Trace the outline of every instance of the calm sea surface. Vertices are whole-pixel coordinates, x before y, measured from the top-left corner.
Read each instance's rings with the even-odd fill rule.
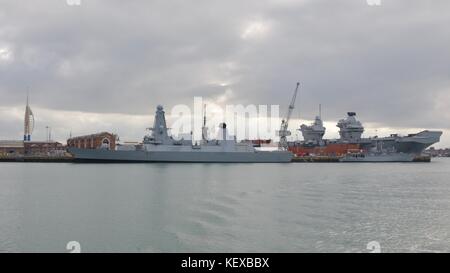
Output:
[[[79,241],[83,252],[368,252],[367,244],[372,241],[380,242],[382,252],[450,252],[450,159],[436,159],[431,163],[335,164],[331,163],[265,164],[74,164],[0,163],[0,252],[67,252],[66,245],[69,241]]]

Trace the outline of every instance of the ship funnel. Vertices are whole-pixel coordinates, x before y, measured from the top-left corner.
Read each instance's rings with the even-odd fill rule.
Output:
[[[226,140],[227,138],[227,127],[226,123],[220,123],[219,127],[221,132],[220,131],[219,137],[223,138],[222,139],[222,140]]]

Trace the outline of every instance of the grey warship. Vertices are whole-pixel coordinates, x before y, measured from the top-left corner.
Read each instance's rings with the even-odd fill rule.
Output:
[[[137,145],[125,150],[91,149],[70,148],[69,152],[73,155],[76,162],[120,162],[124,163],[131,162],[184,162],[188,163],[192,162],[215,163],[284,163],[291,162],[293,155],[291,152],[278,150],[274,151],[261,151],[254,148],[251,144],[245,143],[238,143],[235,139],[231,140],[227,139],[227,128],[225,123],[220,124],[220,128],[219,133],[222,137],[212,140],[207,140],[207,129],[204,123],[202,130],[202,140],[193,144],[191,140],[182,139],[178,140],[169,135],[163,107],[159,105],[156,111],[154,122],[150,135],[145,136],[142,145]]]
[[[421,155],[426,148],[440,141],[442,131],[435,131],[427,130],[414,134],[403,136],[396,134],[392,134],[386,137],[376,137],[363,138],[364,128],[361,122],[357,120],[355,112],[348,112],[346,118],[339,120],[336,126],[339,128],[340,139],[332,140],[323,139],[326,129],[324,126],[320,115],[316,117],[314,123],[310,125],[303,125],[299,128],[305,141],[289,142],[289,149],[297,155],[310,154],[322,155],[338,157],[340,162],[411,162]]]
[[[360,122],[356,120],[356,113],[349,111],[347,118],[340,120],[337,125],[340,129],[341,140],[359,144],[361,149],[357,152],[350,152],[339,160],[342,162],[411,162],[418,156],[428,147],[440,141],[442,131],[433,131],[427,130],[414,134],[410,134],[405,136],[401,136],[397,134],[392,134],[387,137],[381,137],[361,138],[364,128]]]

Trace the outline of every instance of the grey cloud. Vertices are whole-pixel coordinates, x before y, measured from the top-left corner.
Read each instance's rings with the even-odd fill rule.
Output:
[[[317,0],[303,1],[148,1],[82,0],[81,7],[72,7],[59,0],[26,1],[22,0],[1,0],[0,5],[0,46],[10,46],[14,56],[12,63],[0,64],[0,106],[19,105],[23,103],[27,87],[30,86],[33,103],[42,108],[103,113],[152,114],[155,104],[162,103],[170,107],[177,103],[191,104],[194,96],[216,97],[232,88],[234,96],[230,103],[279,104],[285,109],[297,80],[302,82],[299,110],[303,118],[313,118],[319,103],[324,104],[324,119],[337,120],[351,110],[357,111],[362,121],[393,127],[434,128],[450,128],[449,102],[438,98],[447,98],[450,91],[449,66],[450,62],[449,2],[445,0],[429,1],[412,0],[382,1],[381,7],[370,7],[362,0],[336,1]],[[242,34],[250,22],[259,22],[268,28],[259,36],[243,39]],[[229,83],[219,87],[218,82]]]

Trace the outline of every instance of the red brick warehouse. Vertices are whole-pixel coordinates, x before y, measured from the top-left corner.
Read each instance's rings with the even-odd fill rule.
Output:
[[[117,136],[111,133],[105,132],[101,133],[95,134],[82,136],[71,138],[67,140],[67,146],[76,148],[85,149],[101,149],[116,150],[116,142]]]

